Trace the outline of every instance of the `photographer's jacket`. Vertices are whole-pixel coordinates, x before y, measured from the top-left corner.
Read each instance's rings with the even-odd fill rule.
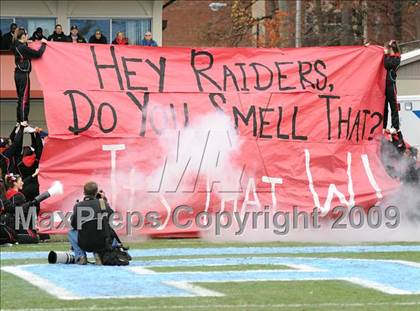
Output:
[[[86,196],[82,201],[75,204],[71,221],[71,225],[73,229],[78,230],[78,245],[84,250],[89,252],[94,251],[98,252],[112,246],[111,245],[112,241],[111,234],[111,229],[108,222],[109,218],[113,213],[113,211],[107,202],[103,199],[104,205],[104,209],[101,208],[100,200],[94,197]],[[86,220],[89,216],[93,216],[93,220],[87,221]],[[100,215],[104,213],[105,214],[101,221]]]
[[[83,200],[75,204],[73,211],[73,213],[71,219],[71,224],[72,228],[76,230],[80,229],[82,228],[78,228],[78,223],[79,221],[78,216],[86,217],[85,218],[89,216],[89,212],[87,210],[81,209],[80,208],[81,207],[86,207],[91,208],[91,209],[93,213],[93,218],[97,219],[100,213],[101,215],[104,211],[101,208],[99,201],[96,197],[86,196]],[[105,202],[106,211],[108,217],[114,213],[114,212],[106,201]],[[81,226],[84,223],[80,223]],[[80,210],[78,213],[79,208],[80,209]]]

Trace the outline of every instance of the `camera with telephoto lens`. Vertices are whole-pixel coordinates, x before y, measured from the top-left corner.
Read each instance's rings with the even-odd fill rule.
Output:
[[[60,263],[65,264],[74,264],[75,262],[75,257],[73,254],[65,252],[58,252],[50,251],[49,255],[48,256],[48,262],[51,264],[56,264]]]
[[[103,199],[101,198],[105,199],[105,195],[103,190],[99,190],[99,192],[97,193],[95,198],[98,199]]]

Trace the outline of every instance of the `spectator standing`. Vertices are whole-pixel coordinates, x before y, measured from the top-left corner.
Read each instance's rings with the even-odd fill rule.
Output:
[[[98,44],[107,44],[107,39],[102,33],[100,30],[96,30],[95,34],[90,37],[89,42],[89,43]]]
[[[112,44],[121,45],[128,45],[128,40],[125,36],[124,32],[117,32],[116,37],[112,42]]]
[[[152,33],[150,32],[146,32],[144,35],[144,37],[141,42],[141,45],[144,46],[150,46],[154,47],[158,46],[156,42],[156,41],[153,40]]]
[[[68,37],[70,42],[75,43],[86,43],[86,41],[84,37],[80,34],[77,26],[76,25],[72,25],[71,28],[70,33]]]
[[[68,37],[64,34],[62,30],[62,26],[59,24],[58,23],[55,27],[53,34],[48,37],[48,41],[63,42],[69,42],[69,41]]]
[[[1,49],[5,50],[9,50],[11,49],[13,44],[13,40],[14,34],[17,28],[17,24],[16,23],[12,23],[10,26],[10,31],[2,36],[2,44]]]
[[[18,98],[17,105],[17,123],[23,122],[22,123],[25,127],[27,124],[30,107],[30,80],[29,75],[31,71],[31,59],[41,57],[46,48],[46,40],[42,38],[42,45],[37,51],[27,46],[28,35],[24,28],[20,28],[15,31],[15,42],[13,46],[13,51],[15,55],[15,62],[16,66],[15,71],[15,81]]]
[[[34,41],[41,41],[43,39],[47,40],[47,39],[43,34],[43,29],[40,27],[38,27],[30,38],[29,40]]]

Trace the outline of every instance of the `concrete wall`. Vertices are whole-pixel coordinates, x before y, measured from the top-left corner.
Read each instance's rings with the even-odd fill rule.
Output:
[[[16,101],[12,100],[0,100],[0,137],[8,136],[11,130],[16,124]],[[47,130],[44,113],[43,100],[33,100],[30,105],[30,109],[29,122],[32,126],[37,126]]]
[[[65,0],[47,1],[0,1],[0,17],[57,17],[57,23],[62,25],[65,33],[68,33],[70,28],[69,21],[69,17],[108,17],[131,18],[138,18],[147,17],[152,18],[152,30],[154,38],[160,46],[162,43],[162,0],[121,1],[69,1]]]

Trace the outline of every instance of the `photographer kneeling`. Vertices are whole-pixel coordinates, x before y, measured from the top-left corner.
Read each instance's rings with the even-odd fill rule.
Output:
[[[71,222],[72,229],[68,233],[68,238],[75,254],[76,263],[83,265],[87,264],[86,252],[94,252],[96,264],[111,265],[128,265],[131,258],[122,245],[115,232],[111,227],[109,223],[109,218],[113,213],[113,211],[107,202],[105,195],[102,191],[98,192],[98,185],[94,182],[89,182],[84,185],[84,197],[83,201],[77,203],[74,207]]]

